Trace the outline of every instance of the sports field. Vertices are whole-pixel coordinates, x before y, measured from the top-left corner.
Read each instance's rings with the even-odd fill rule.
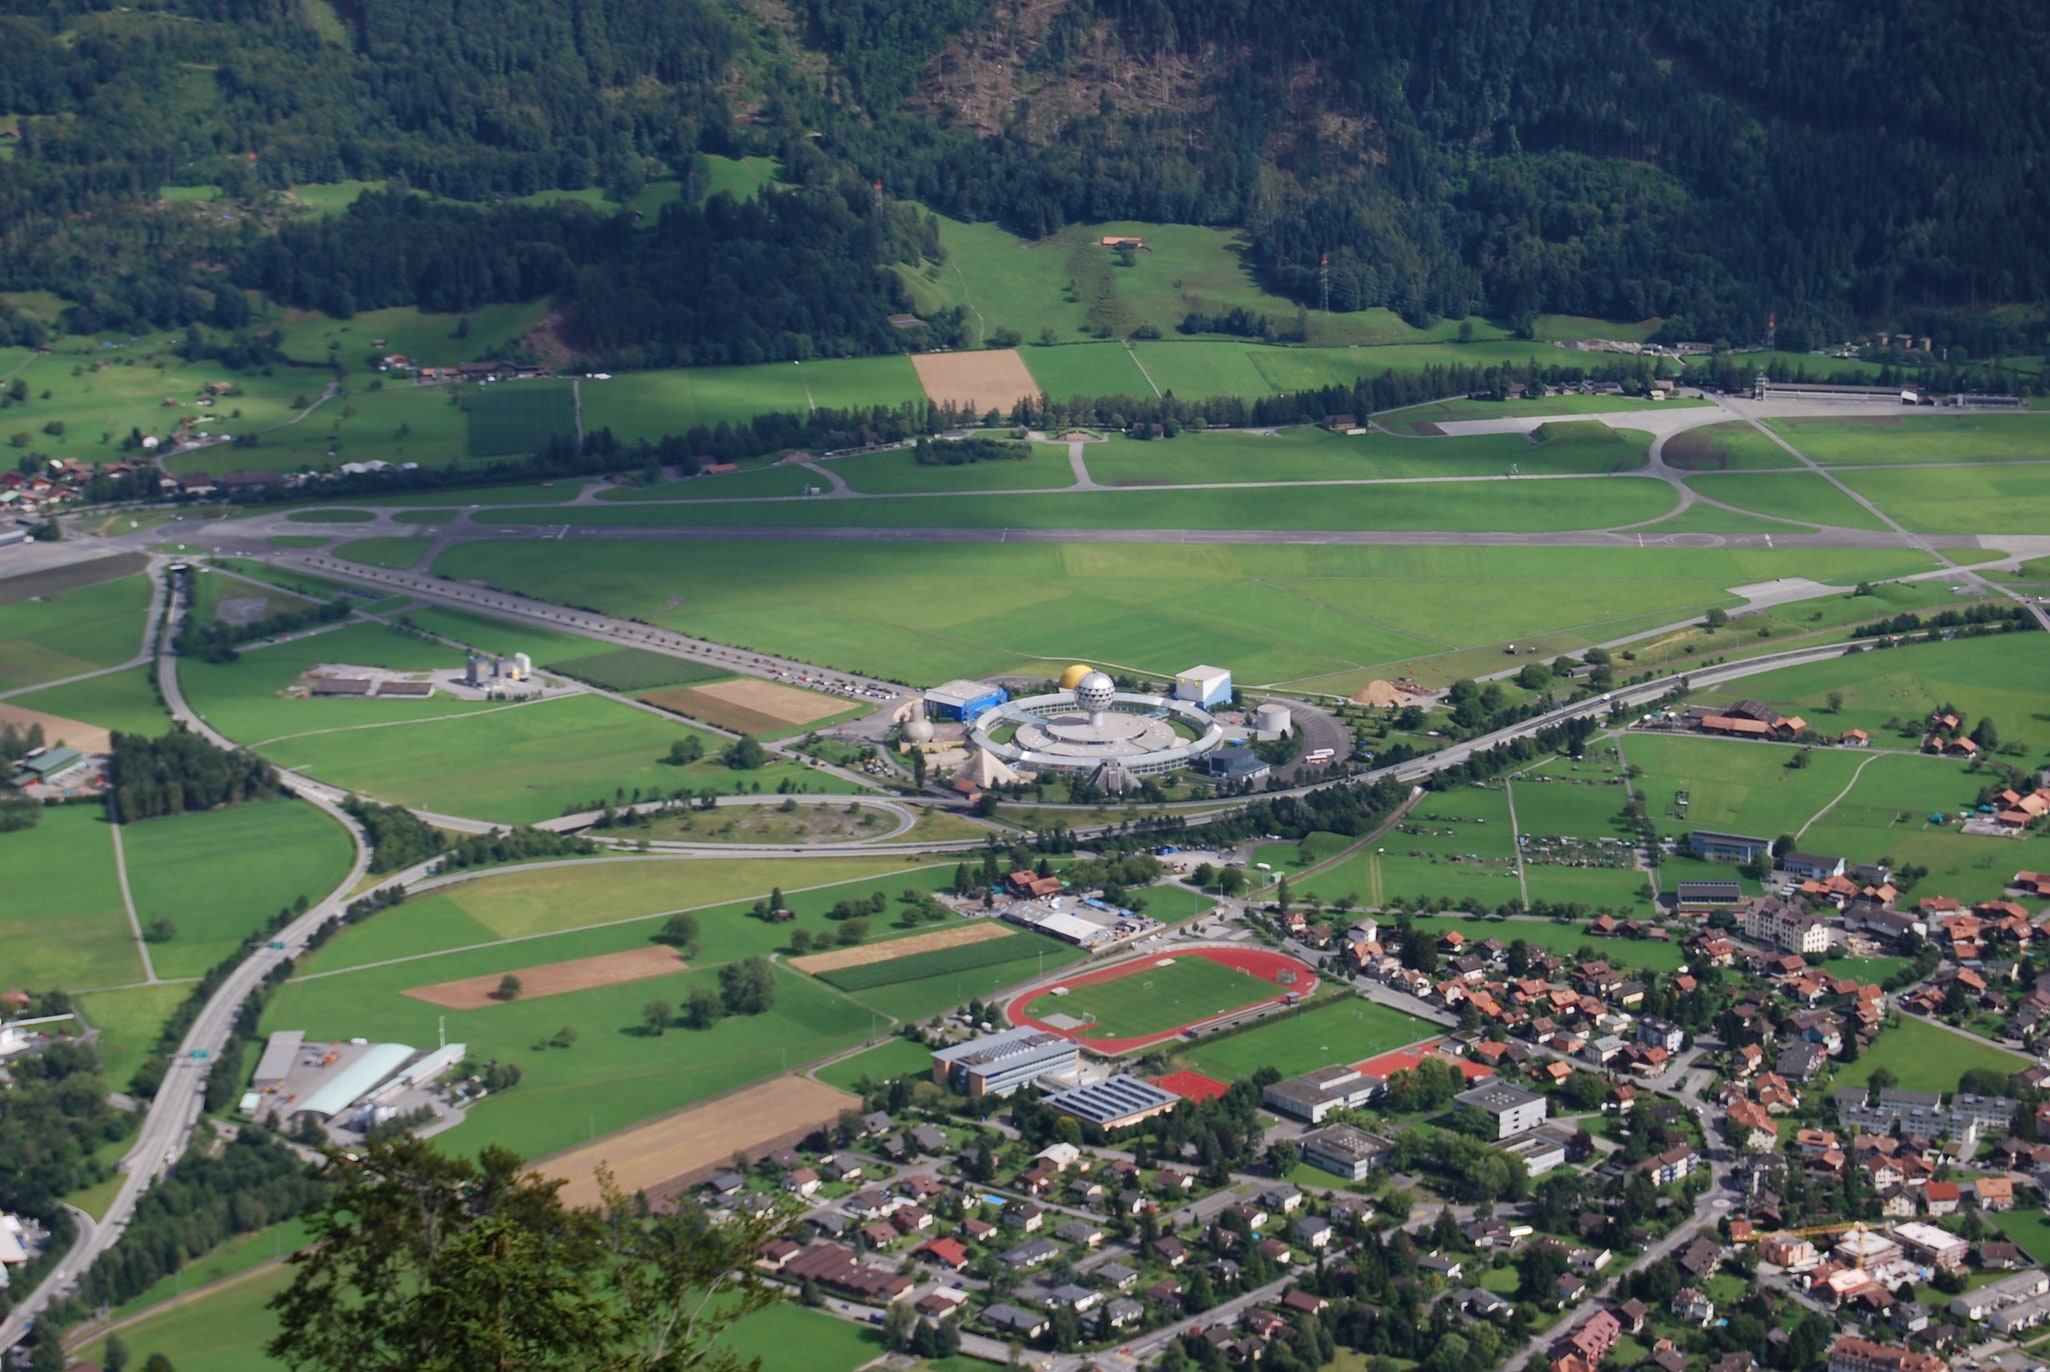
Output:
[[[463,407],[466,413],[469,454],[478,459],[534,454],[551,436],[576,434],[577,420],[571,382],[537,379],[463,389]]]
[[[1174,949],[1171,956],[1151,954],[1064,982],[1065,993],[1033,992],[1010,1003],[1006,1013],[1012,1022],[1059,1030],[1100,1052],[1115,1053],[1148,1046],[1198,1023],[1291,995],[1308,997],[1317,985],[1317,976],[1295,958],[1249,948]]]
[[[128,577],[39,594],[40,598],[10,600],[0,604],[0,690],[11,690],[112,666],[138,654],[150,596],[149,582],[141,576]]]
[[[1899,1090],[1954,1093],[1963,1074],[1976,1068],[2018,1073],[2031,1065],[2029,1058],[1956,1034],[1937,1024],[1904,1015],[1898,1024],[1882,1031],[1876,1042],[1862,1053],[1857,1061],[1840,1068],[1837,1077],[1838,1086],[1863,1086],[1881,1066],[1892,1069]]]
[[[1228,661],[1243,682],[1293,682],[1348,695],[1392,664],[1411,662],[1423,681],[1436,683],[1500,668],[1503,641],[1535,642],[1550,656],[1738,603],[1725,588],[1793,574],[1842,584],[1934,565],[1892,553],[1693,549],[1517,549],[1477,547],[1185,546],[1170,550],[1090,543],[954,545],[936,562],[928,549],[880,544],[760,542],[639,544],[632,565],[622,565],[612,547],[574,541],[477,541],[450,549],[433,569],[765,651],[793,653],[829,665],[912,682],[1064,666],[1078,657],[1159,675],[1200,660]]]
[[[124,826],[121,835],[136,912],[146,929],[156,918],[168,919],[177,927],[176,937],[151,947],[152,961],[161,977],[198,977],[237,949],[270,919],[301,897],[316,903],[347,876],[355,851],[342,826],[308,803],[280,800],[152,819]]]
[[[1433,1023],[1370,1001],[1347,997],[1312,1009],[1275,1016],[1244,1032],[1215,1039],[1200,1039],[1188,1045],[1176,1056],[1200,1072],[1225,1081],[1246,1080],[1268,1065],[1289,1076],[1340,1063],[1355,1063],[1443,1032]]]
[[[0,834],[0,870],[7,874],[7,900],[0,904],[0,949],[4,949],[7,984],[76,989],[138,982],[144,975],[114,869],[110,830],[99,807],[78,806],[46,808],[35,829]]]

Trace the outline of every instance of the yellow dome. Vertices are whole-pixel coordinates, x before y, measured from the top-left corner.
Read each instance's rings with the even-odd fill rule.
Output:
[[[1082,679],[1095,669],[1085,664],[1075,664],[1067,668],[1059,678],[1059,688],[1065,691],[1073,691]]]

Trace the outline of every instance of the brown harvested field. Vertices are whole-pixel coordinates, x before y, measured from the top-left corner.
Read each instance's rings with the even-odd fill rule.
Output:
[[[57,567],[0,580],[0,604],[58,594],[145,571],[149,564],[149,556],[143,553],[128,553]]]
[[[46,742],[52,746],[61,743],[89,754],[104,754],[111,751],[110,733],[105,728],[0,701],[0,726],[11,726],[23,730],[34,724],[41,725]]]
[[[896,959],[904,956],[977,943],[1010,936],[1011,929],[994,920],[978,920],[948,929],[884,942],[789,959],[787,965],[804,972],[814,974]]]
[[[823,719],[855,707],[857,703],[753,678],[741,678],[704,685],[666,689],[642,694],[642,700],[730,730],[750,734],[771,733]]]
[[[1015,349],[912,355],[912,363],[929,398],[937,404],[952,404],[980,412],[994,408],[1008,413],[1019,399],[1035,398],[1042,392]]]
[[[567,1180],[561,1198],[572,1206],[592,1206],[600,1201],[595,1169],[607,1165],[624,1193],[679,1189],[695,1175],[726,1166],[736,1150],[753,1153],[795,1142],[812,1131],[835,1121],[841,1110],[860,1105],[860,1098],[807,1077],[792,1075],[774,1079],[640,1125],[535,1164],[537,1172]]]
[[[521,983],[520,1000],[529,1000],[688,971],[674,947],[654,946],[411,988],[403,992],[405,996],[449,1009],[473,1010],[499,1003],[494,995],[504,975],[516,975]]]

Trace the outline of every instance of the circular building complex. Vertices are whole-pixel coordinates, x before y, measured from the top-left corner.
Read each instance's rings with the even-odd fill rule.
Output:
[[[1061,691],[1011,700],[983,709],[968,721],[969,742],[1010,766],[1044,772],[1095,774],[1108,781],[1169,772],[1190,765],[1225,744],[1225,728],[1202,706],[1188,700],[1117,690],[1109,675],[1077,663],[1061,675]]]

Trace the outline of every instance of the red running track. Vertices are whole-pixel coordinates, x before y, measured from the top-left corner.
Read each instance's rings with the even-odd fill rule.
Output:
[[[1238,1015],[1261,1005],[1283,1003],[1291,994],[1306,998],[1315,991],[1319,978],[1307,965],[1292,957],[1262,949],[1214,947],[1179,949],[1168,947],[1155,954],[1048,984],[1074,986],[1098,984],[1153,970],[1161,957],[1200,958],[1242,971],[1276,986],[1274,995],[1252,999],[1220,1016],[1211,1016],[1148,1035],[1124,1038],[1085,1038],[1086,1029],[1060,1030],[1025,1012],[1025,1004],[1046,994],[1047,985],[1019,995],[1005,1008],[1011,1024],[1032,1026],[1061,1034],[1102,1054],[1118,1054],[1170,1040],[1223,1017]],[[1283,974],[1294,974],[1294,984],[1283,984],[1280,979]]]

